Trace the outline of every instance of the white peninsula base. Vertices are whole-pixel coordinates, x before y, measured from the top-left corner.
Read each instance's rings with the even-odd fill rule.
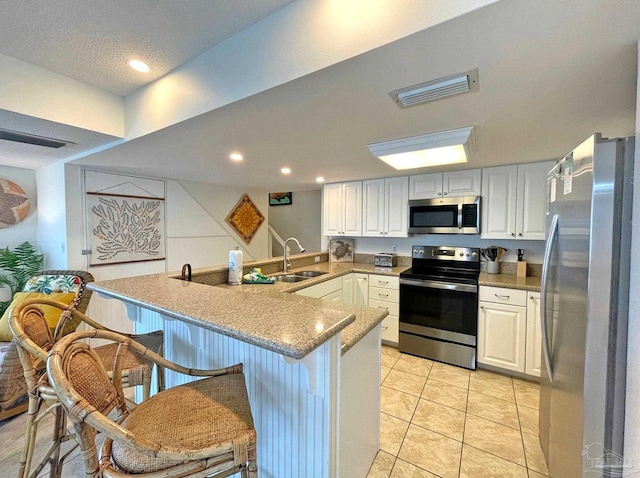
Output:
[[[381,328],[379,324],[343,355],[341,351],[340,332],[299,361],[182,321],[171,319],[140,306],[125,302],[129,318],[134,321],[136,334],[161,329],[165,332],[165,357],[186,367],[206,369],[222,367],[241,362],[244,366],[248,392],[258,437],[258,469],[260,478],[365,478],[379,448],[380,406],[380,376]],[[166,378],[167,388],[184,382],[183,377],[170,372]]]

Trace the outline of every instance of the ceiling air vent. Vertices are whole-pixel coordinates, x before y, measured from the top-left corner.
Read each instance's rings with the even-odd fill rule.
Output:
[[[10,141],[52,148],[59,148],[69,144],[75,144],[71,142],[24,133],[8,130],[0,129],[0,139]]]
[[[478,70],[476,69],[468,72],[452,75],[393,91],[389,93],[399,107],[403,108],[434,101],[453,96],[477,91],[479,89]]]

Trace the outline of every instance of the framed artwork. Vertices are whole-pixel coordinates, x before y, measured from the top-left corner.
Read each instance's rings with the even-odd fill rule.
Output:
[[[226,218],[226,221],[243,240],[248,245],[265,219],[248,195],[244,194]]]
[[[165,260],[164,219],[164,199],[97,193],[87,193],[87,208],[89,215],[90,238],[91,248],[91,266],[158,260]]]
[[[330,240],[329,249],[329,256],[330,262],[353,262],[354,257],[354,244],[352,239],[343,238],[336,240]]]
[[[292,205],[292,192],[277,192],[275,193],[269,193],[269,206],[288,205]]]

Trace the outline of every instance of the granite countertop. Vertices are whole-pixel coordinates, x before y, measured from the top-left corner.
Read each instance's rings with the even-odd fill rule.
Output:
[[[481,272],[479,278],[479,285],[484,286],[490,286],[535,291],[539,292],[541,284],[541,277],[537,276],[518,277],[514,274],[490,274]]]
[[[386,272],[375,271],[374,265],[368,264],[337,263],[319,263],[312,266],[302,267],[293,270],[319,270],[328,274],[296,283],[277,282],[271,285],[249,285],[231,286],[220,284],[214,286],[196,282],[181,281],[176,273],[158,274],[102,281],[92,283],[87,286],[101,295],[116,298],[128,303],[144,307],[169,317],[238,339],[295,359],[301,359],[337,333],[342,331],[342,353],[346,352],[388,315],[388,310],[356,306],[296,295],[291,292],[352,272],[375,273],[396,275],[407,267],[398,267]],[[211,273],[219,273],[221,268],[210,268]],[[198,269],[198,275],[206,274],[206,269]]]

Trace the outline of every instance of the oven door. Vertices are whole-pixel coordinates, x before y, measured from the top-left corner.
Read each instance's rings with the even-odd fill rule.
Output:
[[[474,284],[463,284],[436,280],[408,279],[400,278],[400,330],[409,333],[472,346],[476,346],[478,301],[478,287]]]

